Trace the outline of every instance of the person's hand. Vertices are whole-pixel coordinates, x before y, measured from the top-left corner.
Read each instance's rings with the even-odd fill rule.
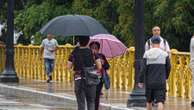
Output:
[[[144,86],[144,84],[142,83],[138,83],[138,87],[141,88],[145,87]]]

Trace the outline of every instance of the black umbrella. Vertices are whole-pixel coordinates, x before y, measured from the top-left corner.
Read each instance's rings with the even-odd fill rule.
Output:
[[[96,20],[93,18],[88,16],[76,15],[67,15],[65,16],[60,16],[53,19],[46,24],[40,31],[43,34],[47,34],[49,33],[58,36],[90,36],[98,34],[108,34],[107,30]]]

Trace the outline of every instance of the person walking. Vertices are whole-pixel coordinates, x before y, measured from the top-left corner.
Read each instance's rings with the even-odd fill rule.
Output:
[[[192,98],[192,102],[191,103],[193,107],[194,105],[194,35],[193,35],[190,42],[190,66],[192,73],[192,93],[191,91]]]
[[[54,39],[52,34],[48,34],[46,39],[43,40],[40,47],[40,53],[41,55],[39,56],[43,56],[42,55],[44,49],[44,60],[45,72],[47,76],[47,83],[51,83],[50,82],[52,79],[52,73],[54,69],[55,55],[56,49],[57,51],[58,44],[57,40]]]
[[[138,86],[141,88],[143,88],[144,84],[145,83],[146,106],[147,110],[152,110],[152,102],[156,102],[158,107],[157,106],[157,110],[164,110],[164,105],[166,94],[166,80],[168,79],[170,72],[171,67],[170,64],[170,60],[167,52],[163,51],[160,47],[160,45],[161,39],[158,37],[153,37],[152,39],[151,37],[152,47],[152,48],[145,52],[143,58],[143,66],[140,74]],[[145,82],[144,81],[145,79]]]
[[[107,70],[108,70],[110,66],[105,56],[106,55],[104,55],[101,53],[99,53],[100,45],[100,43],[98,42],[94,42],[96,41],[92,42],[89,44],[90,49],[92,50],[93,54],[98,56],[100,58],[102,66],[102,69],[99,71],[98,71],[101,76],[100,81],[101,82],[97,85],[95,104],[95,110],[99,110],[100,97],[102,92],[103,82],[104,84],[103,75],[106,74],[107,74]]]
[[[88,78],[86,73],[84,70],[85,67],[91,67],[96,66],[97,70],[101,70],[102,67],[101,62],[99,57],[95,55],[93,55],[91,49],[89,49],[87,45],[88,45],[89,41],[89,36],[80,36],[79,39],[79,46],[75,47],[75,48],[70,55],[68,60],[67,67],[69,69],[71,69],[73,66],[74,74],[74,88],[77,101],[78,109],[79,110],[85,110],[85,100],[87,104],[87,110],[95,110],[96,88],[96,85],[98,84],[88,84]]]
[[[161,41],[160,44],[160,48],[165,51],[169,54],[170,52],[170,48],[168,43],[166,39],[162,38],[160,34],[161,34],[160,27],[159,26],[155,26],[152,28],[152,32],[153,36],[149,39],[146,41],[145,47],[145,51],[149,50],[149,49],[153,48],[152,45],[151,38],[155,37],[159,37]]]
[[[0,30],[1,31],[0,38],[0,45],[5,46],[5,42],[6,34],[6,30],[4,28]]]

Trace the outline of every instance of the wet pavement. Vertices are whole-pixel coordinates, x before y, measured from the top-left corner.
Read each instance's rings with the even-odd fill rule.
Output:
[[[40,91],[49,95],[51,94],[54,95],[61,97],[67,98],[75,102],[75,98],[73,86],[74,86],[72,82],[71,84],[69,83],[64,82],[62,83],[55,82],[49,83],[49,84],[44,81],[36,81],[24,80],[20,80],[20,83],[18,84],[8,84],[8,86],[10,86],[36,92]],[[15,102],[19,102],[15,105],[19,104],[15,107],[21,107],[21,109],[17,109],[20,110],[24,109],[22,107],[24,106],[25,110],[29,110],[25,108],[35,107],[33,108],[35,109],[28,109],[31,110],[76,110],[76,105],[71,103],[67,103],[65,100],[64,102],[62,101],[58,102],[54,101],[55,102],[49,101],[50,102],[46,101],[48,103],[36,103],[32,102],[32,99],[27,99],[24,97],[23,97],[18,100],[18,98],[14,99]],[[128,97],[130,93],[129,91],[118,90],[114,89],[111,88],[110,91],[103,90],[103,94],[101,97],[101,106],[100,110],[111,110],[109,109],[105,109],[104,106],[110,106],[116,108],[120,108],[117,110],[127,110],[126,107],[127,103]],[[190,100],[182,99],[184,98],[176,98],[168,97],[165,106],[165,110],[194,110],[190,105]],[[129,109],[128,110],[145,110],[145,108],[135,108],[137,107]],[[0,105],[0,110],[1,110],[1,106],[2,105],[2,107],[7,107],[1,104]],[[2,109],[5,110],[13,110],[11,109]],[[3,98],[1,99],[5,99],[7,98]],[[9,106],[11,107],[15,106],[13,105],[14,106]],[[30,103],[25,103],[28,102]]]
[[[72,104],[65,104],[64,102],[64,105],[55,105],[55,102],[53,102],[52,106],[51,104],[49,105],[50,104],[45,105],[47,104],[44,105],[31,102],[29,99],[16,97],[10,96],[8,96],[0,95],[0,110],[74,110],[77,108],[74,106],[69,106]]]
[[[61,83],[57,82],[47,83],[44,81],[33,81],[27,80],[29,81],[24,80],[20,80],[20,81],[19,85],[15,84],[14,85],[18,87],[18,86],[22,88],[32,89],[35,90],[49,93],[53,93],[60,96],[66,96],[70,97],[75,100],[74,89],[74,84],[72,83]],[[113,106],[123,108],[121,107],[125,108],[127,105],[128,95],[129,97],[130,92],[128,91],[119,90],[115,89],[111,89],[108,91],[104,89],[101,96],[101,104],[104,105]],[[103,109],[102,106],[101,109]],[[143,108],[138,108],[141,109]]]

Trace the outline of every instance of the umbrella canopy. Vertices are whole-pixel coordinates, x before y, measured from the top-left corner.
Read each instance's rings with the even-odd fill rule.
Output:
[[[58,36],[90,36],[98,34],[106,34],[108,33],[106,29],[96,20],[93,18],[88,16],[78,15],[68,15],[64,16],[59,16],[53,19],[46,24],[40,31],[43,34],[50,34],[48,33]]]
[[[125,53],[127,49],[127,47],[120,41],[114,36],[109,34],[100,34],[90,37],[90,42],[91,42],[95,41],[100,43],[100,48],[99,52],[103,54],[108,58],[110,58],[114,57],[119,56]]]

